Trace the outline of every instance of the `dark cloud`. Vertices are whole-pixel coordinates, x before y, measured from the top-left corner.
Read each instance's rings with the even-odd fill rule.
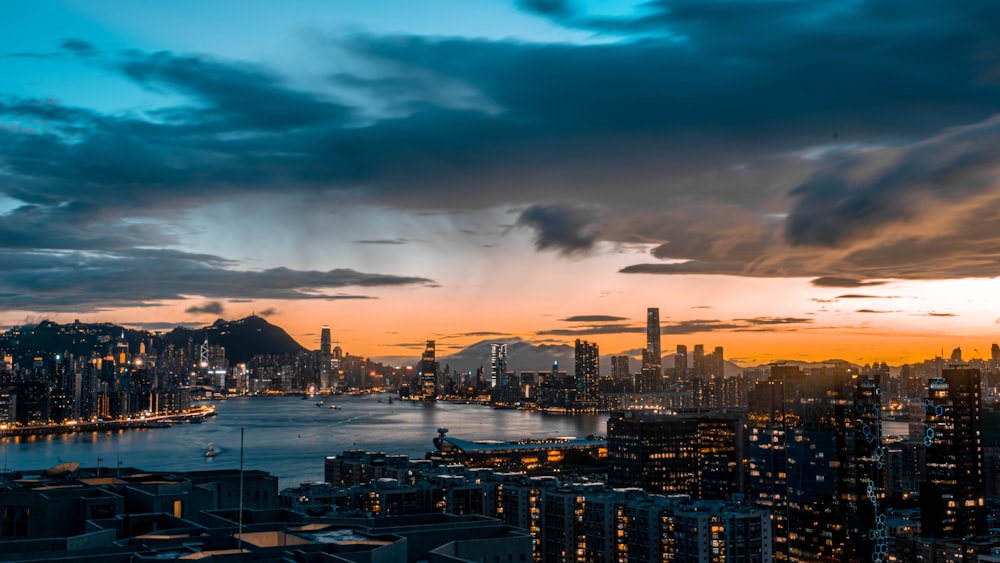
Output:
[[[606,324],[579,328],[565,329],[555,329],[539,331],[536,334],[540,336],[567,336],[571,337],[578,336],[588,336],[614,334],[621,334],[645,332],[646,328],[642,326],[643,327],[621,324]]]
[[[846,158],[827,167],[792,192],[798,199],[786,223],[785,234],[790,244],[840,247],[860,237],[868,237],[895,224],[911,221],[923,215],[921,208],[930,200],[945,202],[957,197],[963,199],[995,188],[996,159],[1000,156],[1000,119],[994,118],[975,125],[956,129],[926,141],[911,145],[901,152],[894,162],[859,182],[850,178],[863,163],[859,158]]]
[[[518,0],[518,4],[527,10],[538,13],[545,16],[553,16],[563,18],[571,16],[572,12],[571,8],[567,0]]]
[[[405,239],[398,238],[396,239],[377,239],[359,240],[353,241],[357,244],[368,244],[391,245],[400,245],[407,244],[409,241]]]
[[[877,280],[863,280],[855,278],[843,276],[826,276],[811,280],[811,284],[818,287],[853,288],[882,285],[888,282]]]
[[[373,287],[432,284],[427,278],[365,273],[349,269],[315,271],[274,268],[257,271],[237,270],[234,262],[216,256],[167,250],[142,249],[105,253],[0,251],[0,305],[8,309],[26,309],[38,311],[89,311],[122,306],[155,306],[165,301],[183,299],[190,296],[201,296],[206,298],[319,300],[370,299],[370,296],[334,293],[330,289],[350,287]]]
[[[735,319],[735,320],[746,323],[749,325],[774,325],[797,324],[811,323],[812,319],[793,317],[754,317],[756,318],[740,319]]]
[[[854,312],[859,313],[879,314],[892,313],[897,313],[901,311],[883,310],[863,309],[859,309]]]
[[[836,296],[836,299],[891,299],[898,298],[898,296],[884,296],[880,295],[858,294],[844,294]]]
[[[214,301],[210,302],[207,302],[201,305],[196,306],[192,306],[186,309],[185,312],[191,314],[210,314],[218,316],[222,315],[224,312],[224,306],[219,301]]]
[[[565,322],[572,322],[577,323],[584,322],[615,322],[628,320],[628,318],[624,317],[608,315],[578,315],[560,319]]]
[[[499,337],[512,338],[516,340],[521,340],[515,337],[511,337],[508,333],[497,332],[491,331],[477,331],[475,332],[469,332],[460,334],[455,336],[462,337],[486,337],[495,336]]]
[[[80,56],[89,57],[97,54],[97,49],[93,45],[86,41],[75,38],[69,38],[62,42],[61,47],[66,50],[76,54]]]
[[[263,317],[268,317],[273,316],[277,314],[277,310],[273,308],[267,308],[260,311],[256,311],[256,315]]]
[[[751,318],[734,319],[729,321],[713,320],[692,320],[661,324],[661,335],[675,335],[711,332],[785,331],[794,329],[794,325],[812,324],[813,319],[792,317],[755,317]],[[546,330],[536,333],[542,336],[567,336],[571,337],[610,334],[644,333],[647,327],[622,324],[607,324],[579,328]]]
[[[959,316],[953,313],[945,313],[929,312],[924,314],[924,316],[937,317],[956,317]]]
[[[538,204],[530,207],[521,212],[516,224],[532,228],[536,232],[535,245],[539,250],[554,249],[565,255],[577,254],[591,250],[596,240],[596,235],[591,228],[595,215],[592,210],[574,206],[558,204]]]
[[[169,52],[161,52],[150,54],[135,52],[129,54],[119,67],[123,73],[145,87],[155,90],[172,91],[190,95],[197,105],[177,108],[162,112],[159,116],[181,126],[213,126],[224,127],[228,130],[249,130],[254,131],[293,130],[300,127],[314,127],[329,123],[344,124],[351,114],[349,108],[311,94],[288,87],[277,74],[263,66],[216,60],[202,56],[184,56]]]
[[[709,332],[718,332],[735,331],[740,329],[744,329],[748,326],[742,323],[726,322],[718,320],[690,320],[666,324],[661,327],[661,335],[682,335]]]
[[[0,97],[0,193],[25,205],[0,215],[0,248],[119,252],[176,245],[169,223],[195,207],[252,193],[276,198],[295,193],[413,210],[524,205],[518,224],[535,230],[537,248],[575,256],[602,241],[655,244],[652,261],[623,268],[624,273],[697,274],[813,278],[823,287],[861,287],[886,279],[928,279],[1000,275],[999,197],[994,167],[1000,154],[1000,119],[989,119],[998,108],[1000,55],[992,22],[1000,20],[1000,4],[986,0],[961,4],[921,0],[897,5],[865,0],[834,9],[822,3],[701,0],[652,0],[631,16],[593,17],[559,0],[522,0],[520,6],[562,25],[612,36],[614,41],[586,44],[546,44],[509,40],[339,34],[322,46],[357,64],[330,68],[323,87],[309,92],[266,65],[170,52],[108,54],[79,39],[65,40],[63,49],[161,95],[169,105],[144,112],[103,112],[45,101]],[[824,285],[816,280],[853,279],[858,285]]]

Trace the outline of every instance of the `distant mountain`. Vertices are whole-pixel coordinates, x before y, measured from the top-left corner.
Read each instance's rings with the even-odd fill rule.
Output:
[[[805,370],[838,364],[846,364],[850,367],[855,368],[860,368],[860,365],[840,359],[831,359],[817,362],[793,360],[778,360],[765,364],[755,366],[755,369],[763,369],[775,364],[790,366],[796,366],[804,370]]]
[[[16,327],[0,334],[0,350],[11,353],[19,363],[30,362],[33,357],[50,357],[57,354],[72,354],[85,357],[95,353],[101,355],[108,354],[123,337],[132,353],[139,353],[140,343],[161,351],[169,344],[183,349],[190,343],[196,346],[207,340],[210,344],[224,346],[228,360],[232,363],[242,363],[257,355],[274,355],[297,354],[306,350],[280,328],[257,316],[252,316],[233,321],[218,320],[212,325],[196,329],[178,327],[165,334],[157,335],[145,330],[131,329],[109,323],[81,323],[61,324],[46,320],[34,325]]]
[[[474,371],[481,366],[489,373],[490,367],[491,344],[496,342],[508,344],[508,370],[518,371],[527,370],[537,371],[550,370],[555,360],[559,363],[559,369],[571,374],[575,372],[575,351],[573,346],[565,345],[534,344],[524,340],[507,341],[488,340],[476,343],[456,353],[438,358],[442,368],[447,364],[454,370],[461,372]],[[725,377],[738,376],[745,368],[729,361],[725,361]],[[611,375],[611,354],[600,354],[600,369],[602,374]],[[674,355],[668,354],[661,360],[664,368],[674,368]],[[641,361],[633,357],[630,362],[631,372],[635,373],[641,370]]]
[[[456,353],[438,358],[442,368],[447,364],[453,370],[461,372],[474,371],[480,367],[489,373],[491,354],[491,343],[507,343],[508,370],[519,371],[529,370],[540,371],[552,369],[553,363],[557,361],[560,369],[572,373],[575,368],[575,352],[573,346],[565,345],[534,344],[521,340],[489,340],[476,343]]]
[[[293,339],[281,328],[258,316],[254,315],[239,320],[229,321],[219,319],[209,326],[197,329],[179,327],[162,336],[163,343],[180,347],[187,346],[189,341],[197,345],[207,340],[212,345],[225,347],[227,359],[233,364],[244,363],[258,355],[274,355],[297,354],[307,350]]]

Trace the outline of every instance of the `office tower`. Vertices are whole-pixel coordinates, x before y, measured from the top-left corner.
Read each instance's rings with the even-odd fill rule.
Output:
[[[693,349],[692,368],[694,377],[703,377],[707,370],[704,351],[704,345],[700,344],[696,344]]]
[[[986,532],[985,490],[980,388],[980,369],[962,366],[942,369],[940,378],[932,379],[929,384],[925,418],[926,476],[921,488],[921,530],[925,536],[959,538],[982,534]]]
[[[881,372],[876,371],[867,376],[858,379],[854,387],[854,428],[848,430],[840,437],[854,440],[854,473],[853,490],[847,498],[849,502],[845,514],[848,525],[848,534],[852,541],[851,552],[856,553],[862,561],[880,561],[879,557],[885,555],[887,544],[884,503],[887,489],[885,481],[888,458],[882,435],[882,399],[881,382],[889,377],[886,369],[884,380]],[[841,512],[845,508],[842,503]]]
[[[575,372],[578,389],[582,391],[584,398],[589,399],[596,398],[596,393],[599,376],[599,346],[595,343],[591,343],[577,339],[575,342]]]
[[[659,312],[659,308],[647,308],[647,337],[646,346],[643,352],[643,360],[642,371],[652,377],[659,378],[662,374],[662,363],[661,342]]]
[[[960,347],[956,347],[952,352],[950,357],[950,361],[956,363],[960,363],[963,361],[962,356],[962,351]]]
[[[325,325],[321,328],[320,348],[320,352],[328,357],[332,351],[331,344],[332,344],[330,327]]]
[[[674,370],[678,377],[682,377],[688,368],[687,346],[679,343],[676,347],[676,351],[674,363]]]
[[[991,347],[991,362],[990,367],[991,373],[996,374],[1000,369],[1000,347],[997,343],[993,343]]]
[[[493,388],[505,386],[508,384],[506,375],[507,371],[507,344],[493,343],[491,346],[491,385]]]
[[[428,340],[420,364],[419,378],[423,397],[426,399],[434,399],[437,395],[437,377],[438,365],[435,356],[435,340]]]
[[[743,490],[743,472],[742,468],[744,435],[743,420],[738,416],[719,413],[692,415],[660,414],[638,410],[614,412],[608,422],[608,484],[618,487],[640,487],[651,493],[686,494],[695,499],[725,500]]]
[[[617,355],[611,357],[611,377],[616,381],[627,380],[631,380],[630,363],[629,355]]]

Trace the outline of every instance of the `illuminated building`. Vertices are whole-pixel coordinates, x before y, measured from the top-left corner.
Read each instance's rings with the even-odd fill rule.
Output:
[[[642,354],[642,366],[637,386],[641,392],[653,392],[660,391],[662,374],[662,361],[659,308],[647,308],[647,315],[646,344]]]
[[[585,400],[592,400],[596,399],[596,395],[599,376],[599,346],[595,343],[591,343],[577,339],[575,342],[575,373],[578,389],[582,390]]]
[[[630,363],[629,356],[625,355],[617,355],[611,357],[611,377],[616,380],[631,380]]]
[[[507,373],[507,345],[500,343],[493,343],[491,346],[491,385],[493,388],[506,386],[508,384],[506,375]]]
[[[620,487],[640,487],[651,493],[686,494],[695,499],[728,499],[733,494],[742,492],[743,486],[742,470],[744,431],[741,417],[720,412],[685,415],[659,414],[643,411],[619,411],[612,414],[608,422],[608,481],[610,485]]]
[[[418,375],[420,383],[422,394],[424,398],[433,400],[437,395],[437,377],[438,365],[435,356],[435,341],[428,339],[420,364],[420,369]]]
[[[965,367],[951,367],[941,370],[941,377],[930,380],[926,405],[926,429],[924,441],[926,448],[926,476],[921,488],[921,531],[925,536],[960,538],[986,533],[984,462],[980,390],[980,369]]]
[[[528,439],[513,441],[469,441],[446,435],[447,429],[438,429],[439,435],[433,439],[437,452],[429,454],[429,459],[439,463],[450,464],[459,463],[472,467],[491,467],[506,470],[528,471],[543,468],[549,468],[565,466],[588,467],[599,467],[607,457],[607,441],[591,437],[579,438]]]
[[[332,351],[331,345],[332,345],[331,335],[331,331],[329,326],[324,325],[321,330],[320,347],[320,352],[325,355],[330,355]]]

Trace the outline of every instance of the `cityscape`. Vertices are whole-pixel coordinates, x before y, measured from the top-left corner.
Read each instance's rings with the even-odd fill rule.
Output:
[[[110,325],[44,323],[7,331],[0,394],[0,437],[8,447],[36,435],[96,435],[113,430],[171,432],[172,426],[208,420],[223,402],[281,397],[306,400],[304,408],[358,409],[347,397],[365,396],[431,410],[455,403],[498,413],[537,411],[560,417],[599,416],[604,433],[573,437],[503,437],[474,441],[446,428],[423,428],[427,452],[423,458],[393,451],[345,450],[317,459],[295,459],[292,463],[322,465],[323,481],[283,484],[264,467],[250,467],[253,530],[266,535],[236,549],[250,560],[312,560],[274,546],[274,536],[331,556],[315,533],[349,534],[331,544],[386,541],[380,526],[402,526],[406,539],[445,524],[476,528],[469,540],[424,539],[430,547],[418,554],[407,545],[365,554],[373,560],[434,560],[446,551],[461,561],[499,554],[539,561],[991,561],[1000,551],[1000,478],[999,344],[992,344],[990,358],[964,358],[962,349],[912,365],[854,364],[836,359],[812,367],[786,362],[747,368],[728,376],[723,348],[677,344],[666,368],[659,308],[649,307],[642,359],[634,367],[628,354],[611,356],[611,374],[602,374],[598,343],[576,340],[568,371],[556,359],[548,369],[511,371],[506,342],[491,343],[479,369],[459,373],[442,367],[432,340],[412,366],[388,366],[342,352],[325,325],[318,350],[253,355],[234,365],[216,339],[245,330],[269,333],[279,347],[288,335],[258,317],[215,323],[203,340],[175,348],[168,335],[126,331]],[[222,538],[190,542],[222,525],[249,509],[218,498],[199,498],[198,487],[232,488],[244,469],[172,471],[168,477],[119,464],[89,467],[73,460],[50,467],[5,467],[1,545],[12,540],[25,550],[9,560],[49,560],[54,530],[72,559],[92,555],[168,559],[233,550]],[[137,513],[158,523],[107,535],[108,541],[74,539]],[[184,532],[150,551],[138,540],[161,527]],[[61,337],[92,350],[88,355],[37,347]],[[40,509],[55,489],[64,508],[57,513]],[[97,516],[65,519],[79,505]],[[211,443],[203,456],[212,459],[221,452]]]
[[[1000,53],[1000,2],[742,0],[212,0],[69,0],[0,3],[0,268],[0,562],[124,563],[201,560],[276,563],[792,563],[1000,563]]]

